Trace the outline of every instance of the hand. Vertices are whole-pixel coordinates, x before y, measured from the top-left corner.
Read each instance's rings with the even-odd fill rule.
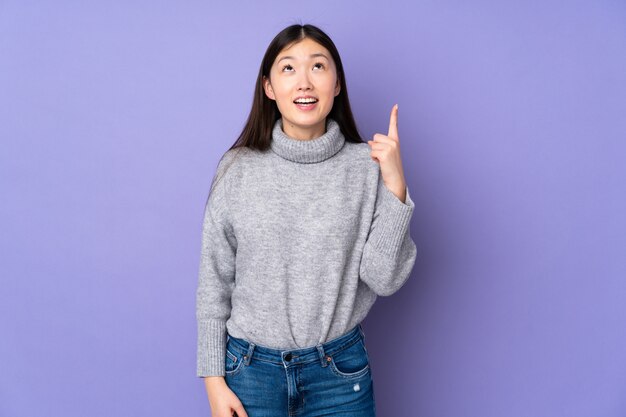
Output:
[[[224,377],[204,377],[205,384],[211,409],[211,415],[215,417],[232,417],[234,411],[237,417],[248,417],[248,416],[241,402],[234,392],[229,388],[225,381]]]
[[[390,119],[388,135],[377,133],[373,136],[373,140],[367,142],[371,149],[371,158],[380,165],[381,173],[385,186],[404,203],[406,196],[406,184],[403,171],[400,152],[400,148],[398,132],[398,105],[396,104],[392,109]]]

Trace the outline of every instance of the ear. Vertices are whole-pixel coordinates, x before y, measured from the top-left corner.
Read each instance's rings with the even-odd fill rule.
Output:
[[[335,89],[335,97],[339,94],[341,90],[341,86],[339,78],[338,77]]]
[[[263,76],[263,86],[265,93],[270,100],[275,100],[275,96],[269,79],[267,77]]]

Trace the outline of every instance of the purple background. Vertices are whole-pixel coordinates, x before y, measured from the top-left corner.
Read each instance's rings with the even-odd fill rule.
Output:
[[[255,78],[264,50],[277,32],[291,23],[316,23],[333,38],[343,58],[353,110],[365,140],[387,131],[391,106],[399,102],[399,130],[405,174],[416,206],[411,231],[420,252],[411,278],[395,296],[380,298],[363,324],[371,357],[379,415],[433,417],[626,416],[626,6],[623,1],[465,2],[238,2],[164,1],[104,2],[3,0],[0,4],[0,254],[0,416],[206,416],[210,414],[202,380],[195,376],[196,345],[195,300],[203,207],[218,158],[236,139],[249,112]]]

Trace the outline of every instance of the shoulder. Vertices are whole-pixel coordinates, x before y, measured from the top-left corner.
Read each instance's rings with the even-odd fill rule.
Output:
[[[371,147],[365,142],[353,143],[355,142],[346,142],[344,146],[344,152],[352,164],[357,164],[365,171],[371,175],[376,175],[379,171],[379,166],[371,157]]]
[[[365,142],[350,142],[346,141],[344,145],[344,151],[352,154],[361,156],[366,155],[369,151],[369,145]]]
[[[212,188],[220,188],[220,192],[225,193],[232,191],[237,185],[241,179],[249,175],[248,172],[254,172],[257,161],[262,160],[265,153],[245,146],[240,146],[228,150],[222,154],[217,164],[213,178],[213,184]]]
[[[344,145],[344,150],[343,148],[344,153],[352,159],[356,161],[366,161],[369,157],[369,145],[364,142],[355,143],[346,141]]]
[[[224,173],[233,165],[239,162],[243,156],[244,157],[250,153],[251,149],[241,146],[243,147],[238,147],[227,150],[221,157],[217,165],[216,174],[220,174]]]
[[[212,180],[210,192],[210,199],[213,205],[218,205],[229,191],[233,176],[236,172],[240,163],[241,156],[245,154],[247,148],[243,147],[230,149],[223,153],[218,162]]]
[[[260,159],[263,152],[243,146],[238,147],[227,150],[221,157],[217,165],[215,172],[215,177],[222,177],[226,178],[230,181],[234,178],[241,176],[245,169],[253,164],[255,160]]]

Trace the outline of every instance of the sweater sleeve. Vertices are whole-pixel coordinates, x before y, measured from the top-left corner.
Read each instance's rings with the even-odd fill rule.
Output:
[[[384,296],[391,295],[401,288],[409,277],[416,259],[416,246],[410,235],[410,220],[415,207],[407,186],[406,191],[406,198],[404,203],[398,198],[385,186],[380,175],[373,218],[363,252],[360,267],[360,279],[366,283],[377,295]]]
[[[237,243],[232,227],[229,223],[227,213],[226,198],[223,183],[219,183],[211,193],[205,207],[202,231],[202,240],[198,282],[196,295],[197,343],[197,377],[225,376],[226,322],[230,316],[231,306],[230,298],[235,285],[235,258]]]

